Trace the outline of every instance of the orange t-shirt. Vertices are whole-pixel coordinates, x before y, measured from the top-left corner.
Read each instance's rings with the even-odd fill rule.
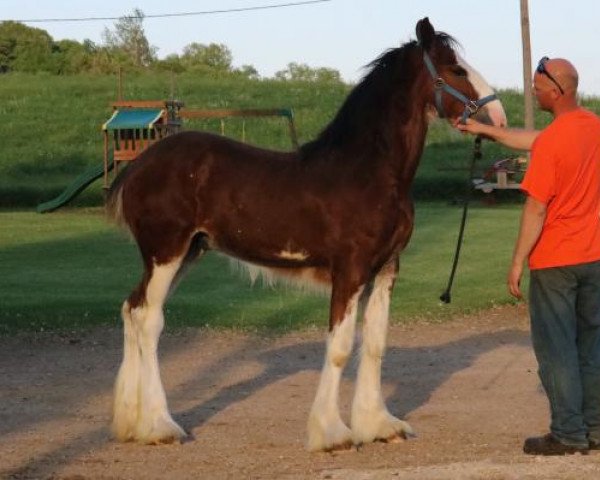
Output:
[[[535,140],[532,147],[531,160],[521,187],[526,193],[547,206],[547,213],[542,232],[529,257],[529,269],[536,269],[585,263],[600,260],[600,118],[591,112],[582,108],[559,115]]]

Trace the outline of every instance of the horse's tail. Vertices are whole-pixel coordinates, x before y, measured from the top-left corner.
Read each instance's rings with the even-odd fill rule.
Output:
[[[131,168],[126,168],[119,173],[111,185],[106,198],[105,208],[107,217],[121,227],[127,229],[128,227],[126,219],[123,210],[123,190],[126,178],[128,177],[128,172]]]

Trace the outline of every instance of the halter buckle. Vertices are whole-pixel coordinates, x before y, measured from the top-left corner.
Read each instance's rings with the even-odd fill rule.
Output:
[[[440,90],[444,88],[445,83],[446,83],[444,79],[440,77],[439,76],[436,80],[435,78],[433,85],[435,90]]]
[[[469,111],[470,115],[473,115],[477,113],[480,107],[476,101],[471,100],[468,104],[465,105],[466,109]]]

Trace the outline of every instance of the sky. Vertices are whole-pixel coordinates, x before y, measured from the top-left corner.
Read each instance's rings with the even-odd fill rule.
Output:
[[[520,0],[330,0],[311,4],[249,11],[164,18],[146,18],[143,23],[146,36],[150,44],[158,48],[158,57],[162,58],[171,53],[181,54],[185,46],[192,42],[225,44],[232,52],[234,66],[253,65],[262,76],[272,76],[276,71],[285,69],[290,62],[304,63],[314,67],[336,68],[347,82],[357,82],[365,72],[363,67],[385,50],[415,38],[415,23],[427,15],[434,27],[455,37],[463,47],[462,56],[495,87],[523,89]],[[598,0],[528,0],[533,64],[544,55],[568,58],[579,71],[581,94],[600,96],[600,26],[598,22]],[[100,2],[65,0],[58,2],[27,0],[1,0],[0,20],[15,20],[94,17],[117,17],[130,14],[137,8],[150,15],[235,9],[292,3],[299,0],[143,0],[104,0]],[[44,29],[55,39],[91,40],[101,44],[103,29],[114,29],[115,20],[87,22],[24,22],[30,26]]]

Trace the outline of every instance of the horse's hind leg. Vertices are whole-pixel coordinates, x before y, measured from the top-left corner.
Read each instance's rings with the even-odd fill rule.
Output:
[[[381,390],[381,365],[385,349],[388,325],[390,297],[398,268],[397,258],[393,258],[380,272],[374,280],[373,287],[365,309],[363,329],[363,341],[351,417],[352,434],[355,445],[376,440],[392,441],[399,438],[405,438],[412,435],[412,430],[409,424],[400,420],[389,413],[385,405]]]
[[[139,415],[139,396],[140,364],[139,335],[136,326],[133,321],[129,299],[123,303],[121,311],[124,328],[124,351],[123,358],[115,384],[113,406],[112,431],[114,436],[121,441],[135,440],[137,419]]]
[[[122,441],[134,440],[146,443],[165,443],[184,437],[185,433],[170,416],[167,406],[166,396],[161,382],[157,354],[158,340],[164,324],[163,306],[176,278],[194,258],[202,252],[192,240],[185,254],[177,256],[164,263],[156,263],[144,256],[147,261],[143,279],[141,283],[124,304],[122,310],[125,337],[123,361],[116,381],[112,429],[116,438]]]
[[[153,264],[145,273],[142,283],[123,305],[123,315],[125,334],[125,345],[123,361],[116,381],[113,415],[113,432],[119,440],[135,440],[144,443],[154,443],[169,442],[185,436],[185,432],[174,422],[168,411],[165,393],[161,382],[157,354],[158,340],[164,324],[164,320],[162,308],[172,282],[181,266],[181,257],[164,264]]]

